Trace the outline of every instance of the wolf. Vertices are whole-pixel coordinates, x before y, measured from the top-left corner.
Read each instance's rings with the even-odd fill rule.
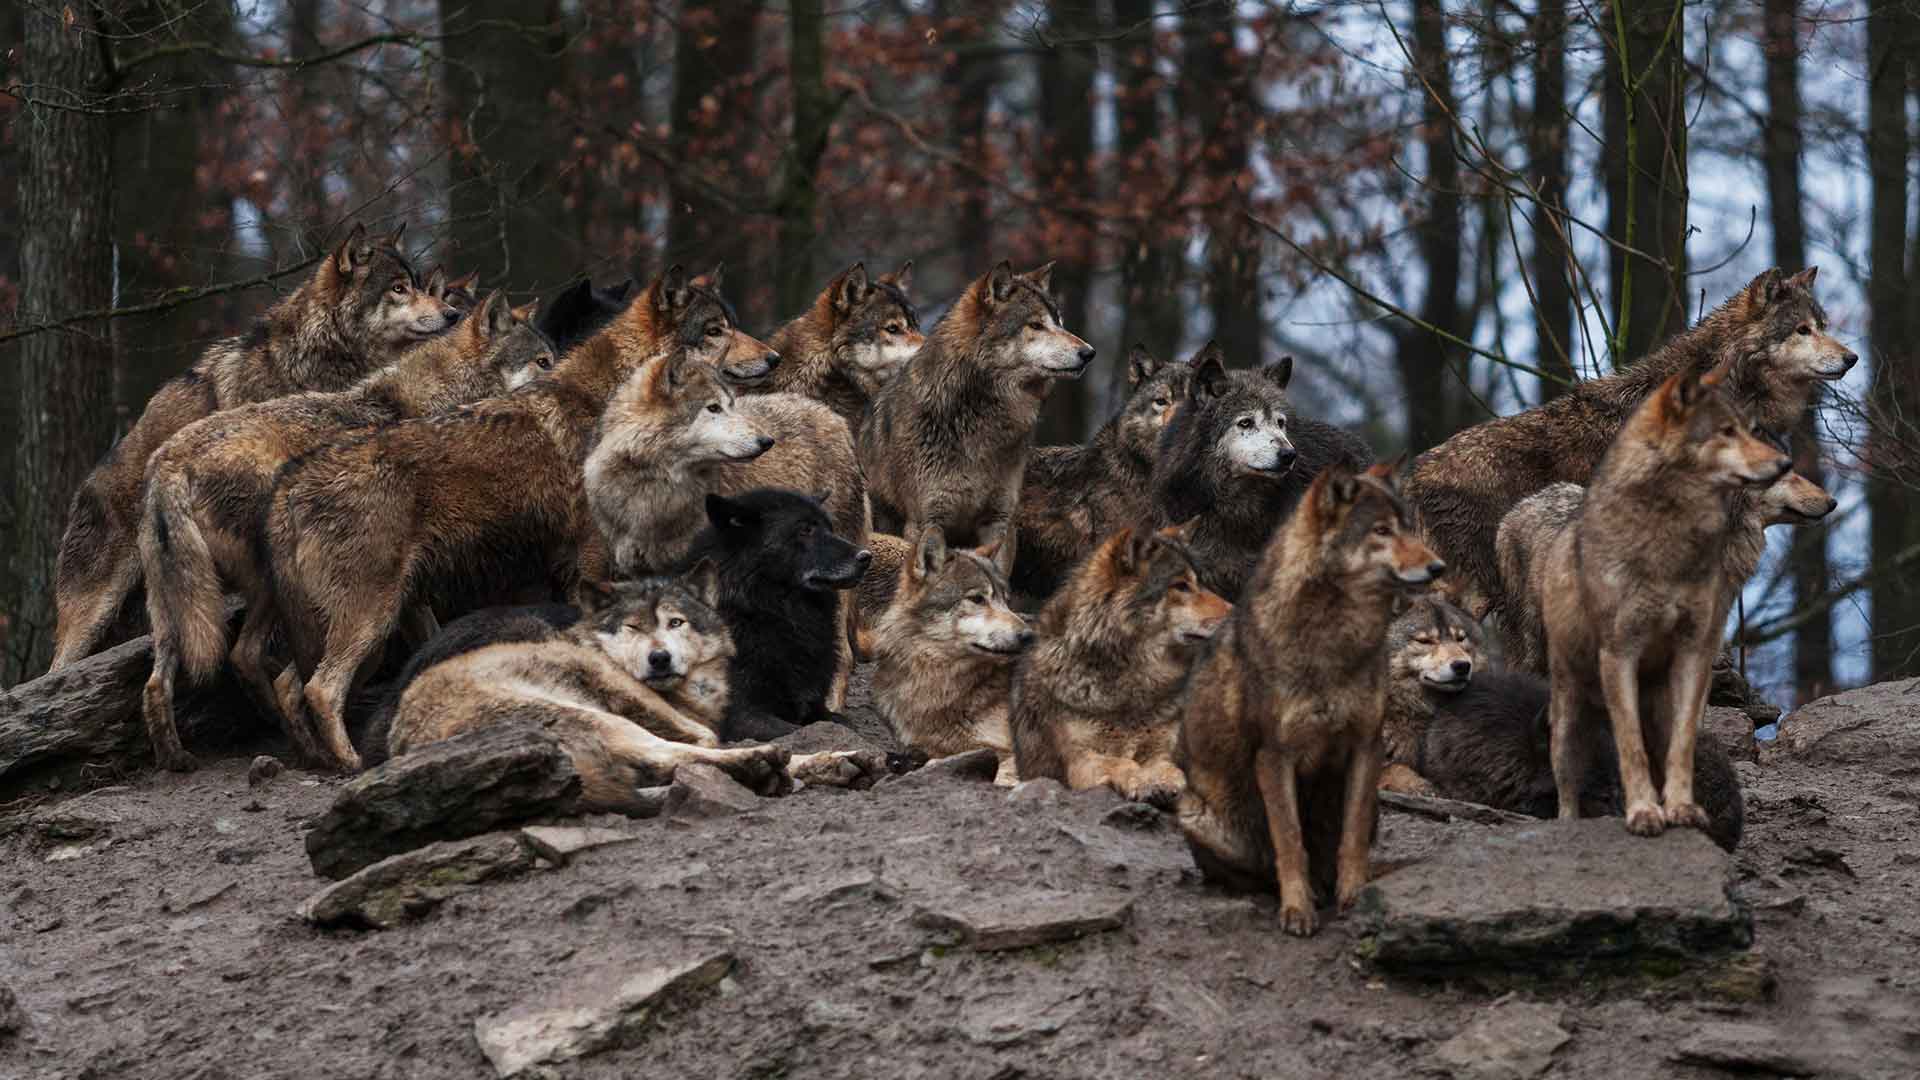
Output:
[[[186,426],[151,456],[139,542],[155,649],[152,671],[143,696],[143,716],[158,761],[165,768],[187,771],[195,764],[181,746],[172,715],[173,686],[181,668],[196,684],[210,677],[226,657],[228,620],[223,594],[230,590],[244,596],[247,614],[233,662],[242,682],[266,710],[274,712],[273,693],[264,655],[274,619],[265,568],[256,563],[252,531],[279,470],[294,459],[360,429],[436,413],[520,386],[553,365],[553,348],[532,324],[533,308],[512,309],[497,291],[451,332],[421,344],[350,391],[295,394],[221,412]],[[298,725],[288,732],[298,750],[312,757],[317,752]]]
[[[566,596],[581,576],[603,580],[606,557],[586,504],[581,471],[592,433],[616,388],[649,365],[699,361],[723,367],[735,356],[766,359],[771,350],[735,327],[726,302],[676,266],[663,273],[617,320],[566,354],[552,370],[517,391],[432,417],[396,423],[310,453],[281,470],[257,535],[273,585],[273,605],[294,657],[276,689],[284,720],[314,723],[318,741],[339,768],[355,771],[359,760],[345,733],[343,711],[367,661],[393,631],[402,612],[426,603],[449,615],[539,592],[548,598]]]
[[[1085,446],[1035,447],[1026,462],[1017,512],[1018,550],[1010,582],[1019,595],[1043,599],[1060,587],[1077,564],[1104,539],[1123,526],[1142,525],[1152,518],[1151,475],[1158,439],[1186,395],[1193,370],[1187,365],[1163,362],[1137,344],[1129,353],[1127,375],[1128,397],[1118,413],[1102,426]]]
[[[1813,295],[1816,267],[1788,275],[1775,268],[1761,274],[1693,327],[1668,340],[1648,356],[1605,377],[1585,380],[1540,407],[1470,427],[1416,458],[1407,485],[1422,525],[1439,553],[1453,566],[1470,611],[1480,619],[1503,610],[1511,597],[1500,576],[1496,542],[1497,527],[1516,502],[1557,481],[1587,485],[1615,437],[1635,409],[1674,374],[1702,375],[1724,360],[1730,364],[1726,390],[1756,427],[1779,432],[1792,430],[1820,383],[1841,379],[1857,360],[1856,354],[1827,333],[1827,315]]]
[[[1581,728],[1610,721],[1619,762],[1628,830],[1654,836],[1668,826],[1705,827],[1709,818],[1693,798],[1694,748],[1712,666],[1735,590],[1725,578],[1730,537],[1739,527],[1736,497],[1742,487],[1768,486],[1789,471],[1792,459],[1752,433],[1725,364],[1704,374],[1682,372],[1671,377],[1633,412],[1596,471],[1577,518],[1551,541],[1541,558],[1533,603],[1542,614],[1551,684],[1552,759],[1561,818],[1578,815]]]
[[[859,459],[868,480],[876,525],[916,546],[924,528],[938,524],[950,543],[995,548],[1003,573],[1013,567],[1017,542],[1012,527],[1026,459],[1042,399],[1052,380],[1077,377],[1094,357],[1094,348],[1062,326],[1059,308],[1048,293],[1052,264],[1018,275],[1003,261],[969,286],[937,325],[907,369],[878,390],[858,433]]]
[[[1418,795],[1437,795],[1431,783],[1417,770],[1425,727],[1432,718],[1434,700],[1464,691],[1477,675],[1486,673],[1485,639],[1480,624],[1463,610],[1432,593],[1414,599],[1389,627],[1387,638],[1388,659],[1386,708],[1382,723],[1384,763],[1379,789]]]
[[[427,280],[426,291],[432,296],[443,301],[462,318],[476,307],[481,298],[478,292],[479,270],[473,270],[457,278],[449,278],[443,267],[436,267]]]
[[[405,349],[448,328],[459,317],[455,309],[427,291],[398,245],[401,228],[383,239],[372,239],[358,226],[295,292],[269,309],[246,334],[217,341],[185,373],[160,386],[131,430],[111,448],[74,494],[56,563],[56,635],[51,670],[57,670],[102,648],[139,584],[138,529],[148,457],[184,426],[216,412],[301,391],[339,391],[394,360]]]
[[[542,307],[538,328],[551,340],[562,354],[577,344],[590,338],[625,310],[638,283],[631,277],[617,285],[604,288],[595,286],[589,278],[583,278],[559,293]]]
[[[908,295],[914,265],[910,260],[892,273],[871,277],[863,264],[858,262],[834,278],[806,312],[773,332],[768,342],[783,358],[764,388],[768,392],[796,394],[819,401],[839,415],[851,431],[855,431],[877,390],[892,379],[925,342],[916,310]]]
[[[1124,526],[1100,544],[1042,609],[1035,623],[1039,643],[1018,662],[1011,687],[1011,729],[1017,774],[1023,779],[1050,777],[1078,790],[1107,784],[1126,798],[1172,809],[1185,782],[1173,760],[1182,689],[1199,653],[1232,613],[1232,604],[1202,586],[1179,529],[1147,532]]]
[[[875,663],[871,686],[874,705],[901,744],[939,758],[981,748],[994,749],[1001,761],[996,781],[1008,786],[1016,779],[1009,719],[1010,687],[1014,664],[1036,637],[1023,618],[1009,607],[1010,590],[990,548],[949,550],[943,531],[932,525],[923,531],[905,568],[893,602],[873,628],[871,648]]]
[[[1382,751],[1381,727],[1386,695],[1386,633],[1396,601],[1429,586],[1446,567],[1417,536],[1390,465],[1356,473],[1341,463],[1322,470],[1267,546],[1240,602],[1189,680],[1175,753],[1187,781],[1176,812],[1196,862],[1206,877],[1229,886],[1279,892],[1281,929],[1305,937],[1316,930],[1315,893],[1330,894],[1340,910],[1350,907],[1368,878]],[[1302,643],[1303,628],[1313,628],[1310,648]]]
[[[1284,392],[1294,368],[1290,357],[1256,371],[1226,371],[1224,352],[1210,341],[1190,360],[1186,399],[1162,434],[1150,478],[1155,526],[1192,521],[1191,548],[1204,585],[1225,598],[1236,600],[1273,534],[1321,469],[1337,463],[1362,471],[1373,461],[1372,451],[1360,437],[1332,425],[1294,415]]]
[[[787,750],[772,744],[722,750],[713,732],[729,699],[727,669],[735,651],[725,623],[713,608],[719,586],[712,564],[703,564],[690,571],[686,583],[658,577],[617,585],[600,605],[583,611],[577,623],[542,640],[486,645],[444,660],[420,672],[406,687],[393,714],[387,743],[390,758],[464,732],[504,723],[531,722],[557,736],[582,777],[581,809],[645,815],[659,808],[639,790],[669,784],[679,765],[696,762],[716,766],[765,796],[790,790]]]
[[[776,738],[806,724],[834,718],[826,704],[844,634],[838,594],[856,587],[872,556],[835,533],[822,497],[764,488],[732,496],[708,493],[703,500],[708,524],[696,537],[687,556],[688,560],[713,559],[719,568],[719,604],[739,653],[730,668],[732,703],[719,729],[723,740]]]

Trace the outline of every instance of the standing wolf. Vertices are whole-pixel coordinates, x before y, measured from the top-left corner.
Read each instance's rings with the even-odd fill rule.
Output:
[[[1725,559],[1737,522],[1736,496],[1742,487],[1768,485],[1788,471],[1792,460],[1752,434],[1722,366],[1706,374],[1675,374],[1634,411],[1597,469],[1578,517],[1546,547],[1533,600],[1543,615],[1550,669],[1553,766],[1561,818],[1579,814],[1580,727],[1610,721],[1618,756],[1628,830],[1655,836],[1667,826],[1706,827],[1709,818],[1694,799],[1694,744],[1709,685],[1709,675],[1735,589],[1725,580]]]
[[[939,525],[950,543],[997,548],[999,566],[1009,572],[1016,558],[1013,525],[1027,455],[1045,391],[1053,379],[1077,377],[1094,357],[1094,348],[1062,326],[1059,309],[1048,292],[1052,264],[1018,275],[1004,261],[970,285],[936,327],[908,368],[878,391],[857,436],[860,462],[868,478],[876,525],[916,546],[924,528]]]
[[[1124,527],[1105,540],[1040,611],[1037,621],[1038,644],[1020,663],[1013,680],[1011,729],[1018,774],[1023,780],[1052,777],[1077,790],[1108,785],[1128,799],[1148,801],[1171,809],[1185,781],[1173,760],[1183,688],[1199,652],[1230,615],[1233,605],[1203,587],[1178,529],[1153,534]]]
[[[1187,779],[1177,813],[1196,862],[1208,878],[1240,888],[1279,892],[1282,929],[1304,937],[1316,930],[1315,892],[1346,910],[1367,880],[1382,752],[1381,728],[1386,688],[1386,633],[1396,599],[1430,584],[1445,568],[1416,536],[1390,469],[1378,466],[1359,476],[1339,464],[1322,471],[1269,545],[1234,613],[1189,682],[1176,753]]]
[[[824,403],[844,420],[850,431],[858,429],[865,410],[879,388],[891,380],[925,342],[916,311],[908,297],[913,265],[911,260],[892,273],[871,278],[862,262],[836,276],[807,312],[775,331],[768,342],[783,358],[764,388],[768,391],[797,394]]]
[[[130,431],[116,443],[74,494],[56,565],[56,633],[52,671],[98,651],[139,583],[140,567],[136,541],[148,457],[185,425],[220,411],[297,392],[342,390],[397,357],[404,349],[453,325],[458,311],[426,288],[397,246],[401,229],[380,240],[369,239],[363,226],[358,226],[298,290],[269,309],[247,334],[215,342],[189,370],[160,387]]]
[[[1155,523],[1162,527],[1190,521],[1190,547],[1203,584],[1229,601],[1237,598],[1275,531],[1322,468],[1338,463],[1357,471],[1366,468],[1374,455],[1360,438],[1338,427],[1294,415],[1284,392],[1293,370],[1291,357],[1256,371],[1226,371],[1222,349],[1211,341],[1192,358],[1186,400],[1163,433],[1151,476]]]
[[[1668,340],[1650,355],[1606,377],[1585,380],[1541,407],[1467,428],[1415,460],[1406,488],[1425,532],[1454,570],[1466,606],[1477,617],[1504,610],[1509,597],[1499,573],[1495,531],[1513,504],[1557,480],[1586,485],[1617,434],[1636,408],[1675,374],[1702,375],[1725,359],[1730,365],[1724,389],[1757,427],[1778,432],[1791,431],[1820,382],[1840,379],[1856,363],[1856,355],[1828,334],[1826,313],[1811,293],[1817,270],[1810,268],[1789,276],[1775,269],[1764,272],[1693,327]]]
[[[1026,463],[1017,514],[1018,550],[1010,582],[1018,593],[1037,598],[1049,597],[1100,542],[1123,526],[1142,525],[1151,518],[1151,472],[1160,435],[1185,397],[1192,370],[1188,365],[1162,362],[1136,344],[1129,354],[1127,377],[1129,395],[1119,412],[1098,430],[1086,445],[1036,447]]]

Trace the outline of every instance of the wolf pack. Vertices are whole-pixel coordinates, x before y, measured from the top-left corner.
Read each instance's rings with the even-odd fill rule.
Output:
[[[1051,778],[1077,790],[1102,786],[1173,812],[1206,879],[1277,895],[1283,930],[1310,935],[1324,906],[1345,910],[1367,881],[1380,790],[1465,799],[1540,817],[1618,815],[1634,834],[1698,827],[1728,849],[1741,837],[1742,797],[1727,752],[1700,727],[1730,605],[1760,561],[1767,528],[1818,521],[1835,500],[1793,471],[1782,443],[1819,387],[1856,363],[1813,296],[1815,270],[1766,272],[1648,356],[1567,388],[1539,407],[1465,429],[1408,464],[1382,462],[1356,433],[1298,413],[1287,394],[1294,362],[1240,368],[1213,343],[1181,363],[1131,349],[1122,407],[1084,446],[1033,445],[1048,387],[1086,372],[1096,351],[1063,322],[1047,266],[1017,273],[1004,261],[971,282],[931,329],[920,326],[908,263],[883,275],[855,263],[764,342],[740,326],[716,270],[606,288],[584,279],[538,308],[416,266],[401,238],[355,228],[298,289],[164,386],[74,496],[58,561],[56,670],[140,632],[152,633],[153,668],[141,705],[155,758],[168,769],[193,769],[174,717],[175,693],[228,671],[310,767],[352,772],[494,724],[534,724],[555,736],[579,768],[586,808],[645,815],[680,765],[705,762],[770,797],[810,783],[860,787],[933,758],[990,749],[1002,783]],[[809,724],[844,721],[851,679],[866,663],[872,703],[901,749],[792,752],[776,740]]]

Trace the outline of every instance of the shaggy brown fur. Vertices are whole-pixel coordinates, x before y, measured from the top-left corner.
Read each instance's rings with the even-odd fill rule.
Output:
[[[280,467],[354,430],[435,413],[509,389],[552,364],[551,351],[531,324],[532,306],[516,311],[496,292],[453,331],[422,344],[350,391],[291,395],[222,412],[185,427],[151,457],[140,539],[155,660],[144,698],[144,717],[157,759],[163,767],[187,771],[195,764],[181,747],[170,709],[175,679],[182,666],[191,682],[210,678],[226,655],[228,621],[223,592],[230,589],[245,596],[248,621],[233,663],[261,706],[272,710],[272,692],[264,654],[273,619],[265,568],[256,564],[252,532]]]
[[[1417,599],[1391,625],[1388,632],[1388,689],[1382,728],[1385,764],[1379,788],[1417,795],[1435,795],[1432,785],[1417,771],[1421,744],[1432,710],[1432,698],[1462,692],[1486,665],[1481,628],[1465,611],[1431,594]]]
[[[1381,760],[1381,728],[1386,689],[1386,632],[1397,598],[1432,581],[1445,568],[1416,536],[1390,470],[1379,466],[1359,476],[1338,464],[1323,470],[1274,536],[1234,614],[1190,679],[1175,753],[1188,781],[1177,814],[1196,862],[1207,878],[1233,887],[1278,892],[1283,930],[1309,936],[1317,927],[1315,889],[1346,910],[1367,882]]]
[[[1649,356],[1611,375],[1584,381],[1543,406],[1464,430],[1416,459],[1406,487],[1429,539],[1469,590],[1467,607],[1479,618],[1504,609],[1509,597],[1501,582],[1496,546],[1498,524],[1517,501],[1558,480],[1586,485],[1630,413],[1673,374],[1701,375],[1724,360],[1731,362],[1726,391],[1756,426],[1776,432],[1791,431],[1821,381],[1840,379],[1855,362],[1855,354],[1826,333],[1826,314],[1811,293],[1816,271],[1810,268],[1789,277],[1774,269],[1762,274],[1692,328],[1668,340]]]
[[[270,550],[275,603],[295,659],[280,681],[279,696],[288,723],[304,723],[303,706],[315,722],[321,743],[341,769],[356,770],[359,760],[345,734],[343,711],[366,661],[391,633],[402,610],[425,601],[447,614],[519,598],[529,589],[565,596],[581,575],[604,578],[605,553],[588,511],[581,476],[592,432],[618,386],[644,366],[699,361],[722,366],[733,355],[766,356],[767,348],[733,326],[725,301],[672,267],[606,329],[567,354],[552,372],[513,393],[436,417],[393,424],[363,438],[325,448],[289,466],[278,481],[260,537]]]
[[[1158,439],[1186,394],[1192,371],[1189,365],[1161,362],[1137,344],[1129,354],[1127,380],[1130,394],[1120,410],[1083,446],[1035,447],[1026,463],[1017,514],[1019,545],[1010,584],[1023,596],[1044,599],[1061,586],[1076,565],[1107,537],[1123,526],[1144,525],[1151,518],[1151,474]]]
[[[896,535],[874,531],[868,534],[866,545],[872,556],[872,561],[856,592],[858,619],[854,636],[855,654],[862,661],[871,659],[871,629],[892,603],[900,583],[902,573],[913,553],[912,547]]]
[[[1009,589],[989,549],[948,551],[942,532],[936,527],[925,530],[902,574],[895,601],[872,631],[876,665],[872,679],[873,703],[902,745],[938,758],[980,748],[991,748],[1002,757],[998,783],[1009,784],[1014,781],[1013,748],[1008,724],[1009,690],[1015,660],[1035,637],[1023,618],[1009,607]]]
[[[1016,543],[1012,525],[1033,430],[1046,389],[1054,379],[1078,376],[1095,354],[1093,348],[1061,325],[1058,307],[1047,293],[1052,264],[1018,276],[1004,262],[971,284],[937,326],[907,370],[880,389],[858,434],[859,459],[868,478],[876,524],[916,545],[924,528],[938,525],[953,543],[996,548],[1003,573],[1013,565]]]
[[[141,568],[136,543],[148,457],[183,427],[217,412],[298,392],[341,390],[396,358],[404,349],[452,325],[458,312],[424,287],[397,246],[399,231],[376,242],[359,226],[299,289],[267,311],[247,334],[215,342],[188,371],[160,387],[133,427],[107,454],[74,494],[56,565],[56,639],[51,670],[57,670],[110,644],[107,637],[139,586]]]
[[[783,358],[764,388],[769,392],[791,393],[817,400],[838,414],[852,432],[858,429],[866,408],[879,388],[891,380],[924,343],[916,311],[908,296],[913,266],[910,260],[893,273],[871,278],[861,262],[835,277],[808,311],[775,331],[768,342]]]
[[[1654,836],[1668,825],[1705,827],[1708,816],[1693,799],[1694,747],[1713,663],[1734,591],[1724,576],[1730,538],[1740,525],[1735,497],[1742,486],[1771,484],[1790,468],[1791,459],[1753,434],[1719,367],[1710,373],[1673,375],[1633,413],[1598,468],[1576,520],[1549,543],[1534,577],[1548,645],[1551,694],[1553,763],[1561,817],[1577,816],[1580,773],[1579,728],[1610,721],[1618,755],[1629,831]],[[1648,743],[1660,752],[1650,762]]]
[[[1108,785],[1129,799],[1147,801],[1171,810],[1185,782],[1173,759],[1182,688],[1199,651],[1231,614],[1233,605],[1202,587],[1178,529],[1153,534],[1124,527],[1101,544],[1043,608],[1036,622],[1039,642],[1019,664],[1013,681],[1011,726],[1018,775],[1023,779],[1054,778],[1077,790]]]

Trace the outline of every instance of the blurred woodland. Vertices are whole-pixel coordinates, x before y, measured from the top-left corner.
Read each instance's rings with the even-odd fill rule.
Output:
[[[720,263],[746,328],[760,334],[801,311],[839,268],[916,261],[914,294],[929,324],[964,282],[1004,257],[1023,267],[1052,259],[1066,322],[1102,352],[1086,379],[1054,390],[1041,439],[1079,440],[1118,403],[1128,344],[1182,357],[1211,337],[1240,367],[1295,356],[1300,411],[1358,426],[1382,454],[1421,450],[1474,421],[1533,405],[1571,381],[1632,360],[1766,268],[1814,266],[1834,331],[1866,359],[1793,438],[1797,460],[1842,500],[1828,526],[1772,534],[1773,551],[1735,618],[1754,682],[1788,700],[1920,670],[1920,396],[1910,275],[1920,275],[1914,173],[1920,1],[1682,0],[1261,3],[1256,0],[717,0],[21,0],[0,7],[0,400],[0,466],[11,476],[5,507],[7,682],[44,670],[51,625],[51,562],[72,490],[159,385],[294,285],[355,220],[384,230],[403,220],[423,266],[442,264],[529,299],[588,273],[602,281]]]

